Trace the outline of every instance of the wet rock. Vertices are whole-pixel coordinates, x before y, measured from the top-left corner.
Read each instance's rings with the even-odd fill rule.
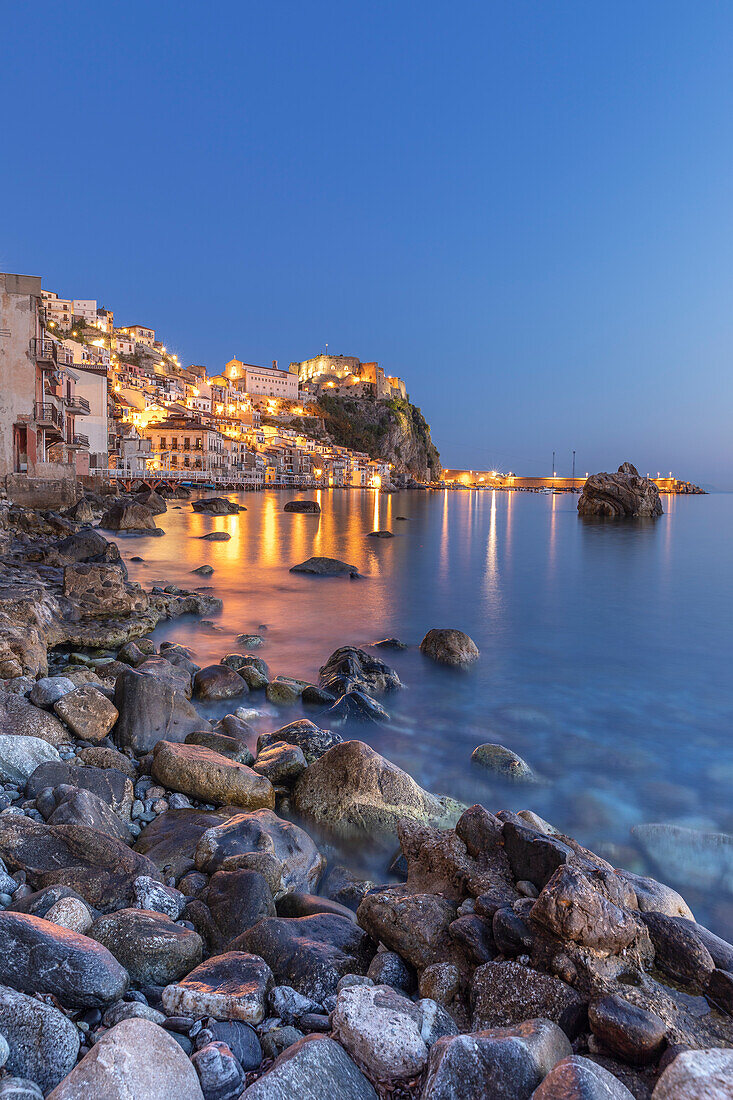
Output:
[[[75,735],[81,739],[97,743],[105,738],[117,721],[118,711],[103,692],[96,685],[89,684],[78,687],[72,692],[65,695],[54,704],[54,710],[57,716],[62,719]]]
[[[271,891],[265,876],[254,870],[242,868],[234,871],[217,871],[212,875],[206,897],[206,902],[224,943],[228,943],[265,917],[276,916],[276,911]]]
[[[35,798],[47,787],[56,788],[63,785],[89,790],[107,804],[125,822],[129,821],[133,798],[133,788],[129,777],[116,769],[101,769],[96,767],[76,765],[64,762],[49,762],[41,765],[33,772],[26,785],[26,797]]]
[[[343,743],[343,739],[340,734],[320,728],[308,719],[302,719],[290,723],[270,733],[265,733],[260,735],[257,742],[257,749],[258,755],[272,745],[281,742],[299,747],[303,752],[307,765],[312,764],[335,746]]]
[[[554,1067],[533,1095],[533,1100],[633,1100],[633,1094],[610,1072],[591,1060],[577,1055],[573,1055],[565,1058]]]
[[[656,1060],[664,1049],[667,1026],[663,1020],[653,1012],[639,1007],[616,995],[610,995],[599,998],[589,1006],[589,1021],[592,1032],[609,1051],[626,1062],[635,1065],[642,1065]]]
[[[245,1071],[258,1068],[262,1060],[262,1049],[256,1032],[252,1026],[241,1021],[234,1021],[210,1021],[208,1027],[214,1037],[214,1041],[225,1042]]]
[[[51,708],[55,702],[76,688],[73,682],[66,676],[50,676],[39,679],[35,682],[29,694],[29,700],[34,706],[44,708]]]
[[[322,882],[320,890],[324,897],[344,905],[355,913],[364,896],[377,885],[371,880],[359,878],[346,867],[340,864],[330,866]]]
[[[487,771],[506,781],[517,782],[531,782],[536,779],[531,768],[520,756],[504,746],[497,744],[486,743],[476,747],[471,756],[472,761]]]
[[[318,502],[313,500],[294,500],[286,502],[283,510],[286,512],[315,514],[321,514],[321,508]]]
[[[699,939],[710,954],[716,967],[726,970],[733,971],[733,945],[710,931],[693,920],[689,920],[682,917],[675,917],[675,921],[683,928],[693,933]]]
[[[298,702],[306,685],[304,681],[299,681],[289,677],[277,676],[267,684],[265,691],[267,700],[277,706],[291,706]]]
[[[250,691],[258,691],[266,689],[270,679],[259,669],[252,665],[245,665],[237,670],[239,674],[246,684]]]
[[[270,1070],[242,1093],[241,1100],[291,1100],[295,1096],[301,1100],[322,1100],[326,1097],[336,1097],[340,1100],[379,1100],[373,1087],[338,1043],[325,1036],[308,1036],[288,1047],[277,1059]]]
[[[243,646],[246,648],[258,648],[264,645],[264,638],[259,634],[245,633],[241,633],[236,636],[236,643]]]
[[[476,966],[491,960],[497,953],[493,938],[492,926],[474,913],[460,916],[450,924],[448,931],[450,938],[463,952],[467,959],[472,965]]]
[[[339,838],[360,838],[366,834],[373,840],[394,837],[399,821],[407,818],[445,828],[454,823],[462,808],[450,799],[437,797],[424,790],[405,772],[360,741],[350,741],[334,747],[306,769],[297,782],[294,791],[294,804],[298,813]]]
[[[57,749],[46,741],[39,738],[27,736],[20,737],[10,733],[0,734],[0,782],[24,784],[40,764],[51,761],[60,762],[60,757]]]
[[[369,936],[348,919],[330,914],[319,914],[310,917],[294,918],[266,918],[237,938],[231,945],[234,950],[250,951],[262,957],[271,968],[277,983],[288,985],[322,1005],[324,998],[335,993],[338,980],[346,973],[365,973],[376,950],[376,945]]]
[[[128,972],[132,982],[144,985],[165,985],[183,977],[196,967],[202,960],[203,944],[197,933],[177,924],[168,917],[158,913],[139,909],[122,909],[98,918],[93,925],[89,936],[107,948]]]
[[[236,1100],[241,1094],[244,1086],[245,1076],[242,1068],[227,1045],[221,1042],[211,1042],[198,1050],[192,1055],[191,1060],[198,1075],[205,1100]]]
[[[381,694],[399,689],[403,686],[396,671],[368,651],[351,646],[344,646],[333,652],[319,671],[319,685],[338,697],[354,690],[370,694]]]
[[[158,741],[181,742],[191,732],[210,728],[209,723],[202,718],[183,693],[156,677],[130,669],[117,678],[115,690],[115,705],[120,715],[115,731],[114,739],[119,748],[132,750],[136,755],[151,751]]]
[[[561,1059],[571,1054],[570,1044],[561,1030],[546,1019],[531,1019],[510,1028],[499,1028],[439,1039],[430,1052],[427,1075],[422,1096],[424,1100],[525,1100],[536,1094],[534,1090]]]
[[[299,892],[294,892],[281,895],[276,904],[277,916],[292,917],[310,916],[319,913],[333,913],[355,921],[355,913],[348,907],[326,897]]]
[[[729,1100],[733,1093],[733,1049],[690,1050],[679,1054],[663,1072],[654,1089],[652,1100]]]
[[[649,479],[641,476],[631,463],[624,462],[615,474],[603,473],[592,475],[586,479],[581,496],[578,501],[578,515],[583,516],[620,518],[627,517],[652,517],[662,515],[663,511],[659,491],[655,483]]]
[[[230,532],[218,531],[213,531],[202,536],[198,536],[201,540],[208,541],[228,541],[232,538]]]
[[[163,514],[167,511],[167,506],[164,500],[158,493],[151,489],[145,489],[134,494],[138,503],[148,508],[154,515]]]
[[[433,963],[451,959],[450,924],[457,918],[457,907],[455,903],[439,895],[410,893],[403,886],[385,888],[366,894],[357,911],[357,922],[377,941],[381,941],[417,969],[421,969]]]
[[[473,1030],[517,1024],[531,1018],[544,1018],[557,1024],[572,1039],[578,1035],[587,1019],[587,1004],[575,990],[562,980],[536,971],[512,961],[487,963],[477,969],[473,978],[471,993]]]
[[[693,930],[678,923],[675,919],[659,913],[642,913],[642,918],[647,927],[655,952],[655,965],[673,978],[685,983],[691,983],[699,987],[705,986],[715,966],[712,957],[700,938]]]
[[[29,703],[23,698],[7,692],[0,692],[0,729],[7,732],[12,730],[12,735],[37,738],[57,747],[69,742],[71,738],[69,732],[56,716]]]
[[[364,692],[354,690],[342,695],[327,711],[325,716],[328,721],[335,724],[342,724],[348,721],[356,721],[370,723],[380,723],[389,721],[390,717],[384,707]]]
[[[495,946],[498,952],[510,957],[531,952],[534,937],[532,929],[512,907],[506,906],[496,910],[492,919],[492,932]]]
[[[202,746],[211,750],[236,762],[252,766],[255,758],[244,742],[234,737],[218,732],[196,731],[187,735],[184,743]]]
[[[198,575],[207,577],[213,575],[214,569],[210,565],[204,564],[192,570],[191,572]]]
[[[237,1020],[257,1024],[264,1019],[267,993],[272,984],[272,971],[260,956],[234,950],[209,959],[190,972],[186,978],[165,988],[162,995],[163,1007],[168,1015],[189,1015],[195,1018],[207,1015],[223,1020]]]
[[[558,868],[541,892],[531,911],[531,921],[548,929],[561,940],[569,940],[606,953],[618,954],[638,937],[642,927],[636,917],[605,898],[579,869],[569,865]]]
[[[235,671],[222,664],[218,664],[199,669],[194,678],[194,693],[196,698],[208,701],[215,701],[231,699],[247,693],[248,689],[246,683],[240,675]]]
[[[415,1003],[388,986],[349,986],[340,991],[332,1018],[333,1037],[341,1044],[356,1062],[368,1066],[371,1077],[385,1080],[408,1077],[421,1073],[428,1059],[428,1029],[433,1043],[442,1035],[456,1035],[456,1024],[434,1001]],[[439,1027],[434,1027],[435,1017],[439,1015]]]
[[[35,916],[6,912],[0,913],[0,982],[27,994],[40,990],[53,994],[62,1004],[72,1007],[90,1007],[104,1005],[120,997],[128,986],[128,976],[124,969],[104,947],[92,940]]]
[[[276,742],[269,745],[259,753],[253,765],[253,770],[259,774],[265,776],[273,785],[292,786],[307,766],[305,757],[300,747],[281,742]]]
[[[55,1007],[5,986],[0,986],[0,1033],[7,1039],[9,1054],[4,1067],[7,1072],[21,1076],[38,1084],[44,1093],[55,1087],[71,1070],[76,1062],[80,1046],[79,1033],[71,1021]]]
[[[112,503],[100,520],[100,527],[111,530],[132,532],[156,530],[156,525],[152,511],[144,505],[123,500],[119,500]]]
[[[141,832],[134,850],[146,856],[160,873],[177,879],[187,871],[193,869],[196,845],[203,834],[210,828],[223,822],[230,816],[222,812],[184,808],[170,810],[158,816]]]
[[[190,504],[193,511],[199,513],[205,513],[215,515],[223,515],[236,514],[246,509],[227,498],[219,497],[212,497],[194,501]]]
[[[380,529],[369,532],[368,537],[383,539],[390,539],[395,537],[393,533],[386,529]]]
[[[296,573],[303,573],[321,576],[342,576],[359,577],[360,573],[357,567],[332,558],[322,557],[311,557],[305,561],[292,567],[289,572]]]
[[[478,648],[471,638],[462,631],[452,628],[433,628],[425,635],[420,644],[420,651],[436,662],[456,667],[465,667],[476,661],[480,655]]]
[[[275,802],[274,790],[270,782],[247,767],[201,746],[187,744],[183,745],[161,740],[155,745],[152,771],[153,777],[169,788],[180,791],[192,797],[219,804],[230,804],[249,809],[264,807],[274,808]]]
[[[571,860],[573,853],[570,847],[558,839],[536,831],[513,821],[506,821],[502,827],[502,835],[505,849],[515,880],[525,880],[531,882],[539,891],[543,888],[558,868]]]
[[[82,1060],[50,1095],[48,1100],[123,1100],[169,1100],[175,1097],[187,1100],[204,1100],[195,1069],[184,1052],[171,1034],[156,1024],[144,1019],[126,1019],[104,1033]]]
[[[63,784],[55,788],[49,789],[38,796],[37,805],[49,825],[83,825],[96,830],[125,843],[129,843],[130,835],[128,827],[106,802],[89,790]]]

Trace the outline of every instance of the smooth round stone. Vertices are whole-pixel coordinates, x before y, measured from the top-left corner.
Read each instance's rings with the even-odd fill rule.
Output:
[[[256,1032],[250,1025],[240,1021],[222,1021],[216,1020],[209,1023],[209,1028],[215,1040],[226,1044],[245,1070],[257,1069],[262,1061],[262,1048]]]
[[[45,914],[45,919],[60,926],[83,935],[87,934],[93,923],[93,919],[88,907],[82,901],[72,897],[58,899]]]
[[[655,1013],[636,1006],[616,995],[608,995],[590,1005],[588,1014],[592,1032],[611,1052],[626,1062],[640,1065],[656,1060],[664,1047],[667,1027],[663,1020]]]

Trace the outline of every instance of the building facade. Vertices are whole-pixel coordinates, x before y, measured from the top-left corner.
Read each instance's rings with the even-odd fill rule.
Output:
[[[274,363],[272,367],[262,367],[242,362],[235,358],[228,362],[224,370],[224,375],[238,386],[236,387],[249,395],[258,395],[298,401],[298,374],[280,369]]]

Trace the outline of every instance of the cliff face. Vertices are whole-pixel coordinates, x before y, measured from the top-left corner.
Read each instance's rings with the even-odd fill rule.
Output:
[[[432,441],[429,427],[419,408],[404,400],[377,401],[373,398],[323,395],[318,402],[324,420],[325,430],[335,444],[368,453],[372,457],[392,463],[396,477],[410,477],[422,483],[440,478],[442,471],[439,454]]]

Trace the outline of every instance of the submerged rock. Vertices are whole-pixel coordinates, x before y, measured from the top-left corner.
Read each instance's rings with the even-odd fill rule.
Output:
[[[319,685],[337,696],[356,690],[369,694],[381,694],[399,689],[403,686],[395,670],[366,650],[351,646],[344,646],[333,652],[319,671]]]
[[[445,664],[456,667],[464,667],[476,661],[479,657],[479,649],[470,637],[462,631],[452,628],[433,628],[424,636],[419,647],[422,653],[439,663]]]
[[[631,463],[626,462],[621,465],[616,474],[602,473],[591,475],[586,481],[577,506],[579,516],[632,517],[655,517],[663,514],[659,491],[655,483],[651,480],[641,476]]]
[[[190,504],[193,511],[199,513],[206,513],[216,515],[223,515],[236,514],[247,509],[226,498],[220,497],[212,497],[194,501]]]
[[[321,514],[321,508],[318,502],[313,500],[293,500],[286,502],[283,510],[286,512],[298,513],[317,514]]]
[[[536,779],[531,768],[520,756],[511,750],[499,744],[486,743],[476,747],[471,756],[471,760],[477,765],[505,780],[513,782],[532,782]]]
[[[342,576],[359,577],[360,573],[357,567],[336,559],[324,557],[311,557],[305,561],[292,567],[289,572],[311,574],[321,576]]]

